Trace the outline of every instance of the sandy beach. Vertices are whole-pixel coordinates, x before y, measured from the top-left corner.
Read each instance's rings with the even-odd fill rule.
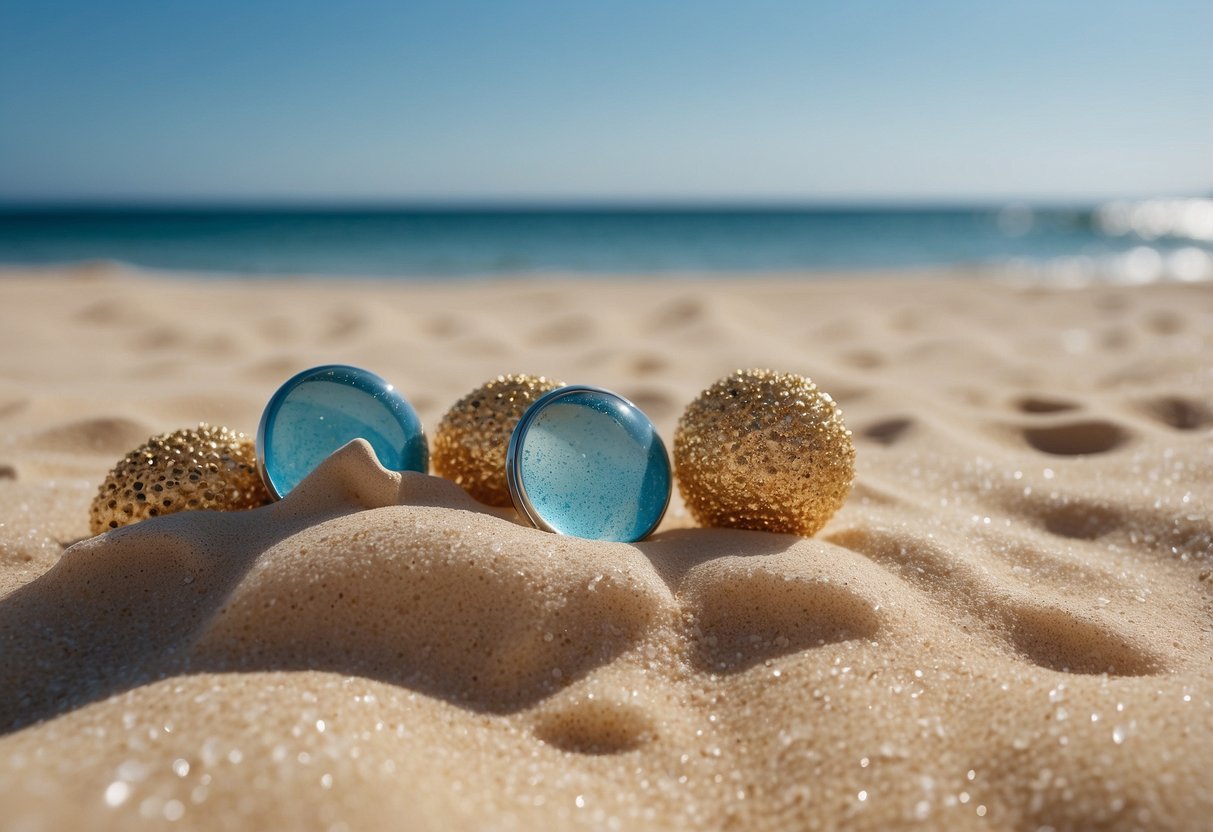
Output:
[[[520,279],[441,283],[186,278],[103,267],[0,271],[0,829],[131,829],[139,823],[198,829],[1015,829],[1207,829],[1213,802],[1213,284],[1062,288],[930,274],[841,279]],[[855,487],[844,507],[815,538],[697,527],[677,493],[657,534],[637,545],[583,541],[534,530],[438,477],[384,471],[365,445],[347,446],[280,503],[246,512],[178,514],[89,537],[89,505],[109,468],[150,435],[207,422],[253,433],[267,398],[295,371],[339,361],[385,376],[416,406],[430,434],[454,401],[499,373],[531,373],[615,389],[643,408],[669,442],[682,409],[707,385],[738,368],[767,367],[808,375],[839,403],[857,446]]]

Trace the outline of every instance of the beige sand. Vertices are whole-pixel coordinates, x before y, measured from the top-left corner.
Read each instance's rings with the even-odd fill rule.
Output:
[[[0,276],[0,827],[7,829],[129,829],[137,819],[196,829],[390,829],[1208,828],[1213,821],[1213,578],[1213,286],[1060,290],[949,280],[645,282],[529,281],[444,287],[332,282],[222,283],[140,277],[102,270]],[[416,404],[430,430],[453,401],[498,372],[533,372],[615,388],[647,410],[668,440],[682,407],[703,387],[736,367],[767,366],[808,374],[840,402],[858,445],[858,484],[847,505],[815,539],[693,527],[677,498],[658,535],[638,546],[569,540],[523,527],[441,479],[384,472],[360,444],[346,448],[282,503],[248,513],[173,515],[75,544],[88,533],[88,504],[109,466],[152,433],[210,420],[253,432],[265,399],[295,370],[339,360],[386,375]]]

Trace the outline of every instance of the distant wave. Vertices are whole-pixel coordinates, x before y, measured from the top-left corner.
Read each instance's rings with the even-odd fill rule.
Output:
[[[1109,236],[1116,237],[1134,235],[1143,240],[1153,240],[1167,237],[1207,242],[1213,242],[1213,199],[1201,198],[1186,198],[1182,199],[1151,199],[1134,202],[1126,201],[1109,202],[1099,207],[1095,214],[1100,230]]]
[[[942,267],[1013,272],[1058,283],[1213,280],[1213,199],[1157,199],[1072,208],[1042,207],[1020,203],[983,207],[879,208],[817,206],[805,208],[657,207],[328,209],[140,209],[8,210],[0,212],[0,262],[20,265],[113,260],[141,267],[209,274],[371,276],[408,279],[486,277],[514,274],[643,274],[650,275],[803,273],[807,275]]]

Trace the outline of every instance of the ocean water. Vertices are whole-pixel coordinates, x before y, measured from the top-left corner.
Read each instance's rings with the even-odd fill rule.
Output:
[[[855,271],[931,267],[1009,267],[1045,275],[1101,277],[1140,282],[1153,279],[1203,280],[1213,278],[1213,200],[1193,199],[1119,203],[1081,208],[1034,208],[1024,205],[929,209],[824,207],[785,209],[534,208],[369,210],[137,209],[107,210],[0,209],[0,264],[39,264],[107,260],[148,268],[249,275],[346,275],[455,278],[524,273],[673,274]]]

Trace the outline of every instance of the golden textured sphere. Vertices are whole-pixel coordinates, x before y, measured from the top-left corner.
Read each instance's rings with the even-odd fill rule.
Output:
[[[854,474],[855,448],[837,405],[809,379],[798,375],[762,370],[741,370],[715,383],[689,405],[679,421],[674,438],[674,464],[680,490],[691,513],[703,525],[811,535],[818,531],[842,505],[850,490]]]
[[[479,387],[455,403],[439,424],[432,444],[431,459],[435,473],[454,481],[480,502],[495,506],[511,506],[512,502],[505,474],[506,452],[512,432],[526,409],[545,393],[563,386],[562,382],[530,375],[502,375]]]
[[[107,476],[91,506],[91,531],[96,534],[156,516],[191,510],[240,510],[264,505],[272,501],[256,467],[254,441],[243,434],[221,426],[203,424],[196,429],[184,429],[151,438],[120,461]]]

